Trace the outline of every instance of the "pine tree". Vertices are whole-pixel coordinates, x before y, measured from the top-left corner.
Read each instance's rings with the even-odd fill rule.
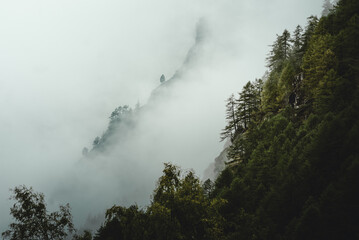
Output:
[[[258,114],[261,109],[261,96],[263,89],[263,80],[261,79],[255,79],[254,84],[253,82],[254,91],[255,99],[254,97],[255,107],[254,109]]]
[[[251,82],[248,82],[243,88],[243,89],[239,95],[239,99],[237,100],[238,108],[237,113],[236,111],[237,118],[240,124],[244,129],[244,130],[248,129],[249,126],[251,121],[254,114],[258,109],[257,102],[256,94],[254,86]]]
[[[261,99],[262,109],[263,110],[265,114],[278,112],[279,109],[281,104],[280,95],[280,90],[278,86],[278,82],[281,74],[275,71],[272,71],[269,75],[269,76],[266,80],[263,85],[263,90],[261,95]]]
[[[238,128],[238,119],[236,113],[237,105],[234,96],[234,94],[233,94],[227,99],[226,110],[226,114],[227,126],[222,130],[221,135],[221,141],[225,140],[226,138],[230,138],[233,142],[234,136],[234,134],[237,132]]]
[[[284,61],[288,59],[289,57],[291,45],[290,44],[290,33],[286,30],[285,29],[282,35],[277,35],[277,39],[276,40],[272,46],[272,49],[270,53],[270,56],[267,58],[268,64],[267,66],[272,70],[280,71],[283,65]]]
[[[303,54],[304,54],[303,49],[303,39],[302,34],[303,36],[303,30],[301,26],[299,25],[298,24],[295,30],[291,39],[292,46],[291,49],[292,62],[294,63],[296,70],[299,70],[302,60]]]
[[[315,37],[308,48],[308,49],[303,58],[303,63],[302,67],[304,72],[303,86],[306,93],[307,102],[317,97],[317,89],[319,82],[323,80],[328,73],[332,68],[336,68],[337,62],[334,52],[330,49],[333,44],[333,39],[328,33],[327,35]]]
[[[319,21],[317,17],[315,16],[311,16],[307,18],[307,24],[304,32],[302,36],[303,40],[302,39],[303,45],[302,50],[304,53],[307,49],[309,45],[309,42],[312,36],[314,35],[315,29],[317,26]]]

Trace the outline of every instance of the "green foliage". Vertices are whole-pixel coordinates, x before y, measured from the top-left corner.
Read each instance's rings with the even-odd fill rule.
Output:
[[[50,240],[64,239],[68,234],[73,232],[74,228],[72,222],[72,218],[69,204],[60,206],[60,210],[52,213],[48,213],[44,199],[44,194],[34,192],[32,188],[28,188],[23,185],[14,188],[11,199],[16,200],[15,204],[11,207],[10,212],[16,222],[10,224],[10,229],[2,233],[2,236],[6,239],[16,240],[20,239],[35,240],[39,239]]]
[[[359,216],[358,165],[359,127],[359,91],[358,87],[359,63],[358,41],[359,37],[359,1],[340,1],[335,9],[319,20],[315,17],[308,18],[308,23],[303,34],[299,26],[293,34],[291,50],[286,57],[279,49],[282,36],[278,36],[268,59],[270,71],[264,84],[259,111],[262,117],[254,124],[247,126],[246,131],[236,134],[228,154],[229,164],[216,180],[212,197],[218,197],[225,200],[225,204],[221,209],[221,214],[227,222],[223,230],[227,239],[357,239],[359,235],[357,220]],[[291,104],[290,97],[295,100]]]
[[[235,99],[233,94],[228,98],[226,106],[227,108],[226,112],[227,126],[222,130],[221,137],[221,142],[228,137],[232,142],[240,134],[244,133],[251,125],[259,121],[261,117],[260,113],[261,97],[260,97],[262,90],[263,86],[263,82],[261,79],[257,79],[253,82],[249,82],[245,85],[240,93],[238,99]]]
[[[260,96],[262,89],[262,84],[261,80],[255,80],[257,81],[253,83],[249,82],[245,85],[239,95],[239,99],[235,101],[237,102],[237,104],[236,115],[240,126],[244,129],[248,129],[251,123],[252,124],[256,119],[257,121],[257,113],[259,112],[260,104],[260,100],[261,102]]]
[[[202,187],[200,182],[193,172],[189,171],[182,178],[182,171],[177,167],[166,162],[163,172],[163,176],[160,177],[153,196],[153,200],[146,210],[142,210],[135,206],[127,208],[119,206],[114,206],[106,211],[106,222],[98,231],[94,239],[196,239],[220,239],[222,235],[223,219],[219,214],[219,210],[224,203],[221,199],[217,199],[211,200]]]
[[[292,44],[290,58],[291,58],[291,62],[295,64],[295,70],[298,71],[301,65],[301,61],[304,53],[303,46],[304,42],[303,37],[303,30],[301,26],[299,25],[298,25],[293,33],[291,41]]]
[[[277,71],[272,71],[269,76],[267,80],[264,83],[262,96],[262,109],[263,109],[265,113],[277,113],[280,107],[280,95],[278,85],[278,83],[280,75]]]
[[[239,131],[239,122],[237,114],[236,115],[237,109],[237,104],[233,94],[227,99],[226,108],[226,119],[228,124],[227,125],[222,131],[221,134],[221,141],[226,140],[224,139],[228,138],[232,140],[234,139],[234,135]]]
[[[313,35],[314,35],[316,28],[318,24],[318,18],[315,16],[311,16],[307,18],[307,24],[304,32],[302,36],[303,40],[302,39],[303,44],[302,46],[302,50],[304,53],[307,49]]]
[[[318,93],[317,92],[317,88],[320,81],[325,81],[324,78],[328,78],[328,73],[335,70],[337,66],[337,61],[334,53],[331,48],[333,44],[333,38],[329,35],[318,35],[313,38],[310,45],[303,58],[303,63],[302,67],[305,75],[303,82],[303,86],[309,101],[312,98],[316,98]]]
[[[101,226],[94,238],[94,240],[100,239],[104,239],[108,240],[113,239],[143,239],[146,233],[144,230],[147,223],[148,222],[145,213],[141,210],[135,205],[133,205],[128,208],[119,206],[114,206],[106,211],[106,218],[105,225]]]
[[[278,84],[278,92],[279,92],[276,100],[280,103],[281,106],[286,106],[284,105],[288,104],[289,96],[294,90],[294,86],[295,87],[293,82],[295,78],[296,73],[294,64],[292,62],[288,61],[285,65],[279,77]]]
[[[181,171],[173,165],[169,164],[165,164],[164,175],[159,179],[158,186],[155,191],[152,204],[148,209],[152,227],[152,239],[218,239],[221,233],[221,222],[217,211],[218,203],[209,200],[204,191],[198,178],[191,171],[186,174],[184,178],[180,179]]]
[[[283,30],[285,31],[281,35],[277,35],[277,37],[276,41],[272,44],[272,49],[268,58],[267,57],[268,64],[267,66],[272,70],[278,71],[282,68],[284,63],[289,57],[291,47],[290,42],[291,41],[290,34],[287,30]]]
[[[146,210],[139,210],[137,206],[127,208],[114,206],[107,212],[105,224],[99,230],[96,239],[276,239],[358,239],[359,197],[359,47],[359,0],[341,0],[334,9],[325,13],[321,20],[311,15],[304,30],[298,25],[291,38],[287,30],[277,37],[268,58],[269,72],[264,82],[260,80],[247,83],[236,98],[233,94],[227,99],[226,112],[227,125],[222,132],[222,140],[230,138],[232,144],[228,150],[229,161],[214,183],[207,181],[202,185],[193,172],[182,173],[179,168],[171,164],[166,164],[153,195],[153,200]]]

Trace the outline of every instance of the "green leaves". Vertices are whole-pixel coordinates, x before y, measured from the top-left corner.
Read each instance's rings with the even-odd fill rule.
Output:
[[[264,83],[259,110],[260,116],[254,124],[248,126],[244,120],[245,131],[234,136],[228,155],[231,161],[215,182],[214,197],[223,198],[226,202],[221,209],[221,214],[225,220],[224,235],[230,239],[356,239],[358,235],[357,227],[359,194],[358,187],[358,150],[359,139],[358,135],[359,103],[358,97],[359,55],[359,5],[357,0],[339,1],[338,7],[327,16],[322,18],[310,17],[304,31],[298,26],[293,35],[289,52],[287,57],[286,45],[287,31],[276,38],[268,60],[269,72]],[[237,119],[246,115],[251,97],[245,91],[251,87],[248,83],[240,94],[237,110]]]
[[[333,44],[333,39],[329,34],[322,36],[323,35],[316,36],[313,38],[311,43],[303,58],[303,63],[302,68],[304,72],[304,77],[303,84],[307,99],[315,98],[317,94],[317,88],[320,81],[323,81],[323,78],[327,77],[327,74],[332,68],[334,72],[337,65],[337,61],[334,52],[330,49]]]
[[[261,117],[260,111],[261,99],[261,94],[263,86],[263,81],[260,79],[256,79],[253,83],[249,82],[244,86],[242,91],[239,93],[239,97],[236,99],[233,94],[227,99],[226,109],[226,113],[227,125],[222,131],[221,136],[221,140],[228,138],[233,142],[237,137],[241,135],[253,124],[259,121]]]
[[[199,180],[192,171],[187,172],[183,178],[181,178],[181,170],[174,165],[166,163],[163,176],[159,180],[158,185],[154,193],[153,201],[152,205],[148,208],[150,214],[149,216],[153,223],[151,224],[155,224],[157,218],[161,223],[163,218],[169,218],[166,224],[171,224],[171,226],[167,226],[167,229],[174,229],[171,234],[176,233],[177,237],[171,239],[178,239],[179,236],[184,239],[216,239],[217,235],[213,235],[215,233],[211,230],[215,225],[217,229],[219,223],[213,218],[217,218],[218,214],[214,208],[210,200],[207,198]],[[160,237],[162,233],[159,231],[154,231],[154,238],[159,239],[165,239]],[[156,225],[155,230],[164,223]],[[212,235],[207,235],[210,231]],[[159,220],[157,216],[161,216]]]
[[[202,187],[200,181],[191,170],[184,174],[178,167],[169,163],[165,163],[163,174],[159,179],[157,186],[154,192],[152,203],[144,210],[140,209],[135,205],[128,207],[114,206],[106,211],[106,222],[98,231],[94,239],[159,239],[221,239],[223,224],[223,219],[219,214],[219,210],[224,203],[221,199],[217,199],[211,200]]]
[[[237,96],[231,95],[226,102],[226,116],[227,124],[220,135],[222,140],[230,138],[232,144],[228,150],[229,163],[213,184],[209,180],[202,184],[192,171],[185,172],[171,164],[166,164],[153,195],[153,200],[146,210],[140,210],[136,205],[128,208],[115,206],[108,210],[105,225],[99,230],[97,239],[301,239],[354,239],[358,238],[359,166],[359,91],[358,87],[359,65],[359,2],[355,0],[341,0],[335,10],[319,20],[314,16],[308,17],[308,22],[304,30],[298,25],[291,38],[289,32],[285,30],[282,35],[278,35],[267,60],[270,72],[266,75],[264,83],[260,80],[248,82]],[[130,235],[135,232],[140,234]]]
[[[10,225],[10,229],[2,233],[2,236],[6,239],[14,240],[21,239],[40,239],[49,240],[64,239],[68,234],[73,232],[74,228],[72,222],[72,218],[69,204],[60,206],[60,210],[55,212],[49,213],[47,211],[43,193],[35,193],[32,188],[27,188],[26,186],[22,185],[12,190],[13,194],[10,199],[12,199],[16,201],[10,211],[11,214],[16,221]]]
[[[291,41],[290,34],[287,29],[283,31],[282,35],[277,35],[277,40],[273,43],[271,52],[270,53],[268,58],[267,59],[268,64],[267,66],[272,70],[277,71],[281,69],[282,69],[284,63],[289,57],[291,47],[290,43]]]

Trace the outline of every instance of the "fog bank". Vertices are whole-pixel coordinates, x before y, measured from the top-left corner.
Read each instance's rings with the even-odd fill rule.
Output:
[[[67,202],[72,206],[76,227],[81,228],[88,218],[95,222],[98,215],[113,204],[146,204],[161,172],[163,162],[172,162],[186,169],[194,169],[199,176],[221,151],[224,143],[219,143],[219,133],[224,126],[225,100],[231,93],[240,91],[245,83],[261,76],[265,70],[265,57],[276,34],[281,34],[285,27],[292,32],[297,24],[304,25],[307,16],[320,13],[322,1],[261,1],[177,1],[171,0],[141,1],[68,1],[22,1],[0,2],[0,5],[0,102],[0,131],[3,136],[0,140],[0,232],[5,231],[10,219],[9,210],[12,203],[8,198],[10,193],[8,189],[20,184],[32,186],[46,195],[50,209]],[[105,131],[112,111],[118,106],[128,104],[133,108],[138,101],[142,105],[146,104],[152,91],[160,84],[159,79],[162,73],[169,79],[178,69],[182,73],[171,87],[167,95],[141,116],[137,127],[126,140],[104,154],[92,159],[84,159],[81,155],[82,148],[91,146],[93,139]],[[203,18],[206,25],[203,40],[189,61],[186,57],[191,47],[196,46],[196,25]]]

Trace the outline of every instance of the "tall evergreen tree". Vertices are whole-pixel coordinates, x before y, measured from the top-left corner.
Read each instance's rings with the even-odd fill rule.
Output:
[[[240,123],[244,129],[247,129],[251,120],[251,114],[253,110],[254,106],[253,105],[254,96],[253,85],[249,81],[243,88],[239,95],[239,99],[237,101],[238,109],[236,112],[237,117]]]
[[[311,38],[314,34],[314,33],[319,21],[317,17],[315,16],[311,16],[307,18],[307,24],[305,28],[305,30],[302,36],[303,40],[302,39],[303,45],[302,52],[306,51],[309,45],[309,42]]]
[[[234,135],[237,131],[239,127],[238,120],[236,112],[237,106],[234,96],[234,94],[232,94],[226,101],[226,117],[227,123],[226,127],[222,130],[221,135],[221,141],[222,141],[227,138],[230,138],[232,141],[234,137]]]
[[[303,30],[301,26],[299,25],[298,24],[294,32],[293,33],[291,40],[292,44],[291,52],[292,60],[297,71],[299,70],[301,65],[303,54],[304,54],[303,49],[303,39],[302,34],[303,36]]]
[[[257,80],[253,83],[249,82],[244,86],[242,90],[239,94],[239,98],[240,99],[236,100],[237,104],[237,109],[236,113],[239,124],[243,127],[244,130],[248,129],[248,128],[250,124],[255,118],[255,117],[259,111],[260,105],[260,96],[262,87],[262,83],[261,80]]]
[[[276,40],[272,46],[272,49],[268,58],[267,59],[268,65],[267,65],[271,70],[275,70],[279,71],[283,66],[285,59],[286,61],[289,57],[290,51],[290,33],[286,30],[281,34],[283,35],[277,35],[277,39]]]
[[[334,53],[332,49],[333,43],[333,38],[329,34],[325,35],[316,36],[311,43],[308,48],[303,58],[303,63],[302,67],[304,72],[303,86],[306,94],[307,101],[310,101],[316,98],[317,94],[317,89],[318,85],[326,76],[331,69],[335,69],[337,66],[337,61]]]

